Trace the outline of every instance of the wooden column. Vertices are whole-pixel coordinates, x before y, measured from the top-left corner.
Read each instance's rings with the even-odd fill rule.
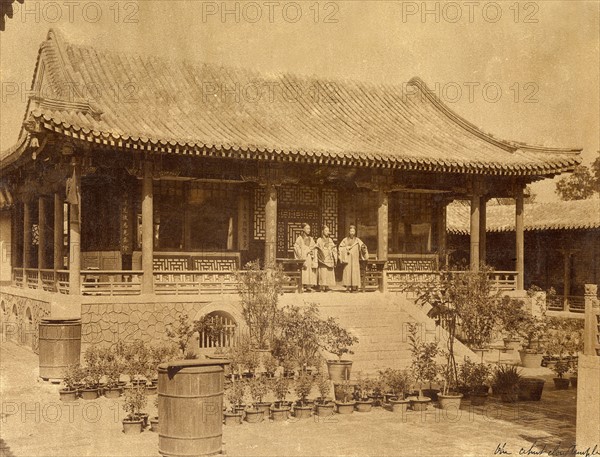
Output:
[[[145,160],[143,169],[142,196],[142,268],[143,272],[142,287],[142,294],[148,294],[153,293],[153,244],[154,240],[153,231],[153,192],[152,169],[152,162]]]
[[[387,261],[388,257],[388,229],[389,207],[389,199],[388,192],[382,190],[378,190],[378,203],[377,236],[377,259]],[[384,293],[387,289],[387,284],[385,272],[385,267],[383,267],[380,289]]]
[[[64,215],[63,196],[59,191],[54,194],[54,219],[53,223],[54,227],[53,254],[53,267],[55,271],[55,277],[56,275],[56,270],[60,270],[64,268],[63,249],[63,231]]]
[[[276,244],[277,238],[277,189],[276,185],[269,181],[266,186],[265,222],[265,250],[264,261],[265,267],[270,266],[274,266],[276,262],[276,258],[277,248]]]
[[[487,257],[486,248],[486,215],[487,197],[482,196],[480,201],[479,226],[479,257],[480,265],[486,263],[486,255]]]
[[[43,196],[39,196],[38,201],[38,253],[37,251],[38,259],[38,269],[45,269],[49,266],[47,264],[46,247],[48,240],[48,222],[46,217],[47,211],[46,198]],[[41,273],[39,276],[41,282]]]
[[[516,260],[517,282],[517,290],[524,290],[524,196],[523,187],[520,187],[515,197],[516,211],[515,219],[516,239]]]
[[[23,268],[29,268],[31,265],[32,233],[31,216],[31,205],[27,200],[23,204]]]
[[[75,160],[71,163],[74,168],[71,185],[73,190],[70,196],[69,207],[69,294],[78,296],[81,292],[80,281],[81,283],[81,190],[81,172],[79,160]]]
[[[470,217],[470,269],[475,272],[479,271],[480,245],[480,205],[481,199],[479,193],[474,193],[471,198]]]
[[[569,311],[569,298],[571,286],[571,252],[568,248],[562,251],[564,260],[564,272],[563,293],[563,297],[564,311]]]
[[[444,200],[439,202],[438,211],[437,233],[438,241],[438,250],[440,254],[440,260],[445,261],[446,256],[447,244],[447,233],[446,229],[447,209],[447,204]]]

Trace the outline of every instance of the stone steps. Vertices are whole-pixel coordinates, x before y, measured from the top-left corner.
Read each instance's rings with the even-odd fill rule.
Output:
[[[446,331],[436,327],[435,322],[426,315],[426,311],[403,294],[374,292],[365,294],[353,294],[337,293],[306,295],[301,297],[304,303],[317,303],[323,317],[336,317],[340,324],[359,338],[359,343],[352,348],[354,354],[350,357],[353,361],[353,373],[361,372],[371,374],[388,367],[395,368],[409,368],[411,360],[411,355],[408,340],[407,324],[416,323],[422,326],[422,334],[426,341],[440,341],[440,346],[445,347]],[[476,361],[476,355],[465,346],[456,340],[455,350],[457,361],[467,356]],[[281,298],[281,303],[300,305],[299,295],[287,295]]]

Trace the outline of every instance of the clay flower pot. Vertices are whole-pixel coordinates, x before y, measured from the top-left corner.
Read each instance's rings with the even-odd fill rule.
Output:
[[[271,414],[274,422],[282,422],[287,420],[289,416],[290,408],[286,406],[284,406],[279,408],[275,407],[271,408]]]
[[[353,414],[356,403],[354,402],[341,402],[337,401],[336,403],[337,409],[338,414]]]
[[[61,401],[65,402],[76,401],[78,397],[78,393],[77,390],[73,389],[72,390],[66,389],[63,389],[59,390],[59,397]]]
[[[311,417],[313,409],[313,406],[309,405],[303,406],[298,406],[298,405],[294,407],[294,417],[297,419],[306,419]]]
[[[98,388],[84,388],[80,390],[82,400],[94,400],[98,398],[99,397],[99,393]]]
[[[159,420],[158,416],[153,416],[155,417],[150,418],[150,430],[157,433],[160,431],[159,424]]]
[[[408,399],[410,402],[411,409],[414,411],[425,411],[428,409],[428,405],[432,402],[432,398],[425,396],[421,396],[417,397],[411,397]]]
[[[316,406],[316,413],[318,417],[328,417],[332,415],[334,411],[335,405],[333,402],[329,402],[325,403],[317,403]]]
[[[121,396],[122,390],[121,388],[117,386],[118,387],[106,387],[104,390],[104,395],[106,398],[113,399],[119,398]]]
[[[356,401],[356,411],[359,412],[370,412],[373,406],[373,401],[371,400],[358,400],[360,401]]]
[[[240,412],[225,412],[224,415],[224,424],[228,426],[236,425],[240,425],[242,422],[243,414]]]
[[[455,410],[453,409],[459,410],[463,394],[457,393],[459,394],[446,394],[438,393],[438,400],[440,409],[445,410]]]
[[[410,404],[410,400],[392,400],[394,399],[390,400],[391,411],[395,413],[403,413],[407,411]]]
[[[553,378],[554,383],[556,391],[557,390],[564,390],[568,389],[569,385],[570,382],[568,378]]]
[[[140,434],[142,431],[143,423],[143,419],[139,418],[140,419],[125,419],[122,421],[123,427],[123,433],[129,435]]]
[[[328,360],[327,363],[329,377],[332,382],[336,383],[340,383],[344,381],[350,379],[352,364],[353,362],[349,360]]]
[[[264,419],[264,412],[255,408],[250,408],[245,410],[245,420],[249,423],[255,423],[262,422]]]

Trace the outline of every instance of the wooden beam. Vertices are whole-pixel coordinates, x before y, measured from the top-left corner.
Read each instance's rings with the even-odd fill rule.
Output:
[[[524,187],[519,187],[516,192],[515,201],[516,210],[515,217],[516,239],[516,260],[517,282],[517,290],[524,290],[524,192],[523,194]]]

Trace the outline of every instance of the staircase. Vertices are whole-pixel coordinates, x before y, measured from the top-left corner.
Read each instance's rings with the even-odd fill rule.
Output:
[[[377,292],[352,294],[343,292],[308,294],[288,294],[280,298],[281,305],[292,304],[298,306],[310,303],[317,303],[323,318],[331,316],[337,318],[340,324],[359,339],[359,343],[351,348],[355,353],[347,358],[354,361],[352,373],[373,374],[383,368],[409,368],[411,361],[411,356],[408,338],[408,324],[416,323],[421,325],[421,337],[426,341],[440,341],[440,348],[446,348],[447,332],[441,328],[436,326],[434,321],[426,315],[426,310],[416,304],[403,293],[381,293]],[[479,360],[477,355],[459,341],[454,342],[456,361],[461,361],[467,356],[473,360]]]

